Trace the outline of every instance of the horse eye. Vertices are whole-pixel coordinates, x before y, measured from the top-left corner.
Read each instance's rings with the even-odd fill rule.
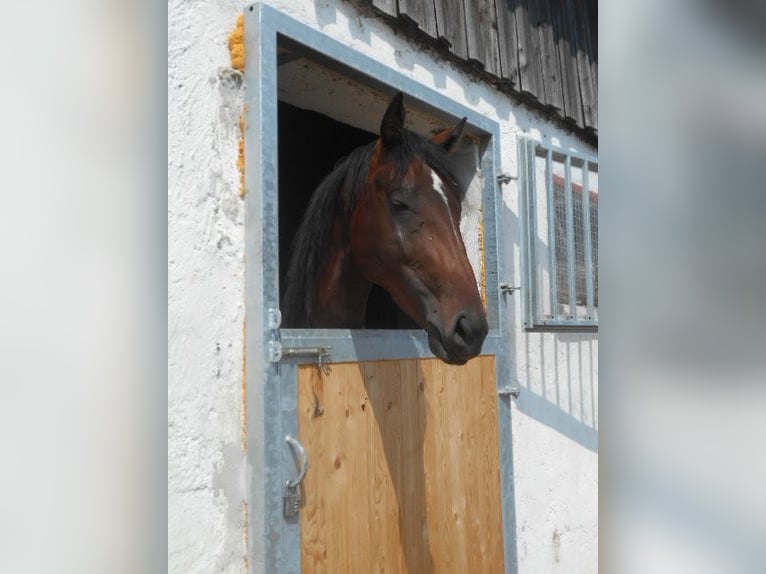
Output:
[[[392,199],[391,204],[392,210],[396,213],[402,213],[410,210],[410,206],[400,200]]]

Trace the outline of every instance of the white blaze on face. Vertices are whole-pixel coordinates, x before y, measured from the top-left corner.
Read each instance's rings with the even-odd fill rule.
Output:
[[[432,168],[432,176],[433,188],[439,195],[443,201],[446,207],[455,236],[459,239],[458,232],[449,206],[449,202],[445,192],[443,182],[436,172]]]

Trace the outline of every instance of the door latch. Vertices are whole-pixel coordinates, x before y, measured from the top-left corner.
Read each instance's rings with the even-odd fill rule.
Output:
[[[297,515],[305,503],[302,493],[302,484],[308,469],[308,458],[304,448],[298,440],[287,434],[285,440],[292,450],[293,455],[300,464],[300,468],[298,476],[293,480],[287,480],[285,483],[285,493],[283,497],[283,514],[286,519]]]
[[[515,291],[518,291],[522,288],[518,286],[511,286],[510,284],[506,283],[500,283],[499,286],[500,290],[502,294],[508,294],[512,295]]]
[[[322,370],[328,365],[330,357],[330,351],[333,347],[327,346],[297,347],[283,346],[275,341],[271,341],[269,349],[269,358],[271,362],[278,362],[284,359],[292,359],[315,358],[317,367]]]

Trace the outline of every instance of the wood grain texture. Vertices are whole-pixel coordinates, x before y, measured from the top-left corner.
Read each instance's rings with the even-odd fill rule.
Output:
[[[467,59],[468,55],[467,46],[464,9],[463,0],[435,0],[434,2],[436,17],[438,38],[446,41],[449,45],[452,53],[462,59]]]
[[[301,513],[302,573],[309,574],[407,573],[411,574],[498,573],[504,571],[494,357],[478,357],[462,367],[449,366],[435,359],[333,364],[329,374],[322,374],[313,366],[299,368],[299,432],[310,461],[305,483],[306,504]]]
[[[519,0],[516,5],[516,18],[519,66],[520,86],[521,92],[541,101],[545,102],[540,56],[539,36],[536,23],[537,17],[537,0]]]
[[[578,74],[583,107],[584,125],[597,129],[598,125],[597,111],[598,107],[598,94],[597,79],[594,74],[594,61],[598,59],[593,46],[594,36],[590,28],[593,17],[590,12],[591,7],[589,2],[580,0],[575,3],[575,28],[577,48],[577,58]]]
[[[564,108],[562,88],[560,74],[559,54],[556,45],[552,21],[551,0],[539,0],[539,9],[540,25],[538,29],[540,44],[540,58],[545,96],[545,104],[550,105],[560,111]]]
[[[466,22],[466,30],[468,59],[478,64],[486,71],[496,76],[500,76],[500,61],[498,41],[497,18],[495,8],[495,0],[465,0],[464,7]]]
[[[395,17],[397,16],[397,0],[371,0],[374,7],[390,16]]]
[[[516,19],[515,6],[518,0],[496,0],[496,10],[498,29],[498,37],[501,72],[502,79],[511,84],[514,89],[519,89],[519,74],[518,43],[516,27]]]
[[[407,19],[414,23],[419,28],[430,37],[436,39],[437,35],[436,15],[434,5],[434,0],[399,0],[398,4],[400,17]]]
[[[463,62],[466,69],[479,68],[499,81],[503,91],[526,95],[529,102],[537,102],[570,125],[575,124],[591,135],[598,130],[598,8],[596,0],[364,0],[389,17],[385,20],[399,32],[434,40]]]
[[[558,40],[557,44],[561,69],[562,90],[564,97],[564,117],[573,121],[579,126],[583,126],[584,121],[577,66],[577,47],[574,28],[573,0],[559,0],[558,9],[553,12],[554,32]]]

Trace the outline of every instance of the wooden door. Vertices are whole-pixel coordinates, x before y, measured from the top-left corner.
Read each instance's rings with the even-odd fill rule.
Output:
[[[370,573],[433,574],[495,573],[504,572],[495,371],[495,357],[482,356],[461,367],[449,366],[436,359],[422,359],[333,364],[324,374],[314,366],[299,367],[298,413],[300,438],[309,456],[309,469],[305,481],[305,505],[300,514],[302,573],[307,574],[365,574]]]

